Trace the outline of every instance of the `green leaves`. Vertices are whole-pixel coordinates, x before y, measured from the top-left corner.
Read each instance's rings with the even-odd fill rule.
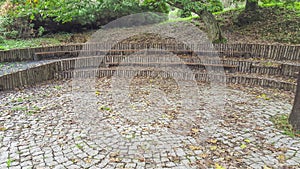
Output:
[[[7,167],[10,167],[12,162],[14,161],[10,158],[8,158],[6,162]]]

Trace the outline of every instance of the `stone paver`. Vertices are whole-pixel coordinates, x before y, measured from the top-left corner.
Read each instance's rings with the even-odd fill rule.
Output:
[[[214,168],[217,164],[227,168],[256,168],[267,167],[278,168],[286,166],[293,168],[300,168],[300,139],[288,137],[273,127],[268,118],[276,114],[291,112],[291,104],[289,98],[272,98],[268,100],[257,98],[257,94],[238,89],[227,88],[225,105],[222,110],[207,103],[210,94],[208,85],[198,85],[201,95],[198,104],[203,106],[183,109],[178,101],[180,97],[175,84],[170,81],[149,85],[138,82],[145,82],[150,79],[136,79],[130,90],[130,104],[124,100],[121,92],[119,96],[120,100],[114,100],[114,92],[110,86],[111,79],[101,78],[95,90],[91,91],[93,98],[84,100],[84,95],[74,97],[74,93],[71,89],[72,81],[57,82],[52,85],[43,85],[35,88],[18,91],[1,93],[0,100],[0,168],[138,168]],[[169,100],[162,100],[160,89],[165,92]],[[150,90],[156,87],[158,90]]]

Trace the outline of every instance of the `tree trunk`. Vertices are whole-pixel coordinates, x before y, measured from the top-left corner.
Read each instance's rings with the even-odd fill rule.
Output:
[[[245,10],[248,11],[256,11],[258,8],[258,0],[247,0],[246,3]]]
[[[223,35],[222,31],[220,28],[219,24],[212,13],[206,10],[201,9],[203,10],[198,11],[192,8],[190,11],[195,13],[202,18],[203,21],[205,25],[206,29],[208,33],[208,37],[215,43],[222,42],[226,41],[226,39]],[[180,9],[184,9],[184,5],[178,1],[177,2],[171,1],[167,1],[167,3],[171,6],[172,6],[176,7]]]
[[[292,111],[289,117],[289,121],[290,123],[293,127],[295,129],[299,131],[300,131],[300,72],[299,70],[298,75],[297,86],[296,93],[294,101],[294,103]]]
[[[218,43],[223,42],[226,40],[223,35],[222,31],[219,25],[219,24],[215,18],[215,16],[210,12],[206,10],[204,10],[197,13],[201,18],[203,21],[206,27],[206,31],[208,32],[208,36],[214,43]]]

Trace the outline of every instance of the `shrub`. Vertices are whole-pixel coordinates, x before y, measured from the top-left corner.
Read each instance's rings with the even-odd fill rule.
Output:
[[[4,37],[0,35],[0,44],[5,42],[5,38]]]

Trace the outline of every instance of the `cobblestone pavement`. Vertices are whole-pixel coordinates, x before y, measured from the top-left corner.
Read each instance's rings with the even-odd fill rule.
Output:
[[[197,108],[183,109],[176,101],[178,97],[177,86],[171,81],[159,82],[155,84],[151,79],[143,78],[134,80],[129,90],[131,103],[126,107],[121,107],[119,103],[114,101],[110,85],[111,79],[102,78],[98,81],[96,90],[91,91],[95,96],[95,104],[73,104],[74,99],[71,81],[57,82],[19,91],[0,93],[0,168],[121,168],[216,168],[220,167],[229,168],[280,168],[284,167],[295,168],[300,168],[300,139],[281,134],[279,130],[275,129],[269,119],[273,115],[291,112],[291,98],[274,90],[266,91],[262,98],[260,93],[254,93],[250,88],[230,87],[226,89],[226,102],[222,112],[215,116],[209,116],[213,114],[217,114],[220,110],[205,104],[209,94],[209,86],[199,83],[199,89],[201,96],[198,104],[203,105]],[[155,86],[169,97],[169,102],[161,100],[156,96],[162,93],[149,93],[147,88]],[[134,114],[129,110],[135,110]],[[159,100],[150,99],[149,103],[149,97]],[[149,107],[156,108],[150,110]]]

